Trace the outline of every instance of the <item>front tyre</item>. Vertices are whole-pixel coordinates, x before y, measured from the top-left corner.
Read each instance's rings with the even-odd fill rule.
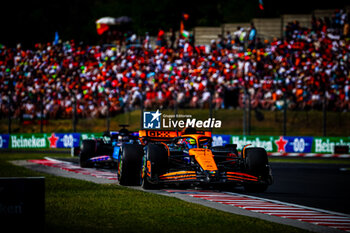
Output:
[[[141,172],[140,172],[142,165],[143,148],[141,145],[129,144],[125,144],[122,149],[122,152],[121,159],[119,164],[118,175],[119,184],[122,185],[127,186],[140,185],[140,176]]]
[[[167,150],[163,147],[165,146],[154,144],[149,144],[147,147],[147,151],[146,156],[144,159],[142,173],[142,182],[141,184],[142,188],[147,189],[156,189],[159,187],[158,182],[158,177],[166,172],[168,168],[168,155]]]

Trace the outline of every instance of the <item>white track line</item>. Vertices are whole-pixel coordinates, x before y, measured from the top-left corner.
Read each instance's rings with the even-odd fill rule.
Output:
[[[333,211],[326,210],[317,208],[311,207],[295,204],[279,201],[265,198],[257,197],[243,194],[228,192],[224,192],[224,193],[248,198],[260,200],[273,203],[279,204],[283,205],[296,207],[304,209],[313,210],[318,212],[325,213],[332,215],[344,216],[345,217],[350,218],[350,215]]]

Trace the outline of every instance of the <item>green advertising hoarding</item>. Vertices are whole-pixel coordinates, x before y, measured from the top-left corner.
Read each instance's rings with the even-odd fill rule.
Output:
[[[50,146],[49,138],[52,134],[11,134],[10,137],[10,141],[9,148],[15,149],[26,148],[39,148],[37,149],[45,148],[49,148]]]
[[[278,148],[276,143],[280,138],[281,137],[271,136],[249,136],[233,135],[231,138],[231,142],[232,144],[236,144],[238,150],[242,150],[243,147],[249,144],[250,144],[254,147],[263,147],[268,152],[276,152]]]
[[[100,138],[103,136],[103,133],[81,133],[80,138],[80,144],[81,144],[83,140],[87,139],[91,139]]]
[[[231,135],[231,144],[237,144],[237,149],[240,150],[246,145],[250,144],[254,147],[261,147],[265,148],[267,152],[272,152],[295,153],[307,153],[326,154],[330,154],[334,153],[334,146],[350,146],[350,137],[303,137],[281,136],[251,136]],[[301,140],[303,143],[303,150],[296,150],[295,148],[297,147],[296,142],[300,146]]]
[[[315,137],[313,138],[312,153],[333,153],[334,151],[334,146],[349,146],[350,148],[350,137]]]

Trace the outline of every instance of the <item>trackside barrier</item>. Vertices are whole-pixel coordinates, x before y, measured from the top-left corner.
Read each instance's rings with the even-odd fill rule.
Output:
[[[45,133],[41,134],[40,132],[36,134],[0,134],[0,148],[19,149],[38,149],[61,148],[66,148],[79,147],[82,140],[90,138],[97,138],[102,136],[102,133]]]
[[[334,157],[348,157],[344,155],[349,154],[350,141],[350,137],[308,137],[286,136],[249,136],[235,135],[213,134],[213,145],[217,146],[231,143],[232,144],[237,144],[237,149],[241,150],[245,145],[250,144],[253,146],[262,147],[272,156],[286,156],[311,157],[331,157],[330,154],[334,154],[335,147],[341,147],[342,151],[340,155],[334,155]],[[38,133],[36,134],[0,134],[0,148],[17,149],[24,149],[35,148],[39,149],[60,148],[66,148],[79,147],[83,139],[102,137],[102,133],[44,133],[42,134]]]

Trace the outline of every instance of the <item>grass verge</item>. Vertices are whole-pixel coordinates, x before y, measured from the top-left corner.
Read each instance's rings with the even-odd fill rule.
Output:
[[[243,232],[247,233],[268,232],[292,232],[299,233],[307,231],[292,227],[243,216],[234,215],[199,205],[185,202],[174,198],[133,190],[113,184],[98,184],[74,179],[64,178],[36,172],[20,167],[15,166],[8,162],[9,160],[24,159],[38,159],[43,158],[45,154],[27,153],[11,153],[5,152],[0,154],[0,177],[13,177],[46,176],[46,232],[64,232],[68,233],[87,232],[169,232]]]

